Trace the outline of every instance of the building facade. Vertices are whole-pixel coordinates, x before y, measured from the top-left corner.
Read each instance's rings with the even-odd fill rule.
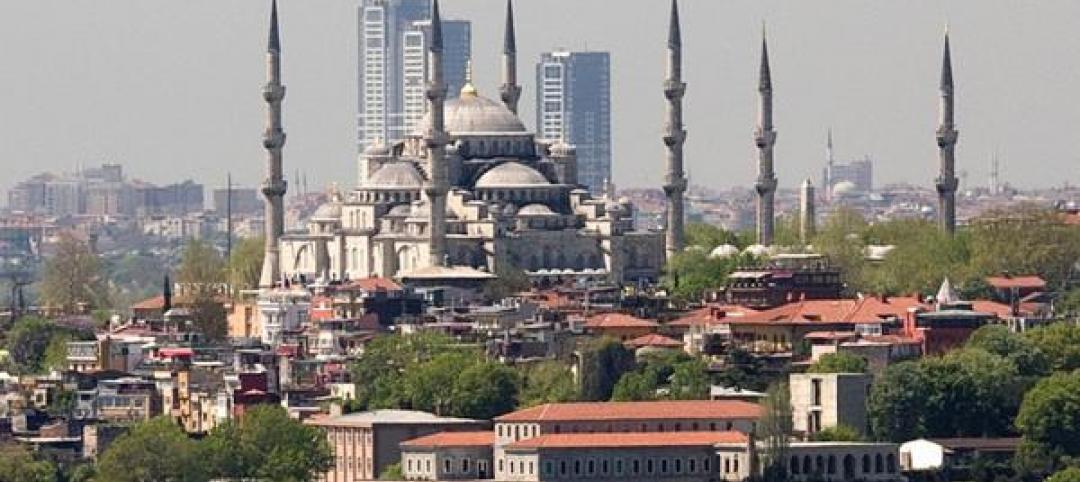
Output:
[[[359,70],[358,142],[360,150],[379,143],[391,143],[402,139],[411,132],[425,112],[425,86],[428,67],[426,53],[430,33],[431,9],[430,0],[363,0],[358,10],[360,56],[358,60]],[[471,29],[468,21],[444,21],[445,63],[448,92],[455,96],[464,84],[468,60],[471,56]]]
[[[859,373],[836,373],[830,374],[812,373],[792,373],[789,378],[791,403],[794,430],[808,434],[812,434],[831,427],[846,426],[861,434],[867,434],[869,421],[866,411],[866,402],[872,379],[872,375]]]
[[[578,170],[578,182],[595,195],[600,195],[606,182],[612,178],[611,106],[610,93],[610,54],[606,52],[579,52],[555,51],[542,54],[536,66],[536,132],[543,140],[559,140],[573,145],[577,148]]]

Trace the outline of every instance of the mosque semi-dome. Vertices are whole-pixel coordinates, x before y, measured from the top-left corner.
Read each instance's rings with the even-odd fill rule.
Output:
[[[412,163],[405,161],[398,161],[385,164],[371,176],[367,183],[367,187],[389,189],[413,189],[422,187],[424,181],[420,174]]]
[[[530,167],[517,162],[506,162],[491,169],[480,176],[475,185],[476,188],[491,188],[524,187],[550,185],[550,182],[538,171]]]
[[[517,213],[520,216],[554,216],[558,214],[547,206],[542,204],[530,204],[521,208]]]

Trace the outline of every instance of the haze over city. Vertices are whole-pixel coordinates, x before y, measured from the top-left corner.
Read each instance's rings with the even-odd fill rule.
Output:
[[[761,23],[767,21],[776,100],[776,168],[781,188],[791,188],[822,169],[826,128],[833,127],[838,160],[872,155],[878,184],[901,182],[930,186],[936,170],[937,90],[942,30],[950,23],[957,83],[958,172],[967,172],[969,185],[986,185],[991,153],[1001,154],[1003,180],[1022,187],[1045,187],[1078,182],[1080,110],[1072,86],[1080,71],[1080,36],[1071,23],[1080,13],[1080,3],[1061,0],[1035,3],[992,2],[726,1],[689,0],[684,6],[687,143],[686,164],[691,183],[710,187],[751,186],[755,169],[752,136]],[[256,185],[265,167],[259,137],[265,106],[258,94],[264,80],[265,2],[192,0],[181,3],[138,0],[100,2],[9,0],[0,5],[0,41],[5,68],[0,74],[0,133],[8,175],[0,183],[0,191],[31,174],[110,162],[122,162],[131,176],[157,181],[191,177],[212,185],[221,184],[227,170],[242,184]],[[663,75],[666,1],[524,0],[516,4],[523,118],[532,128],[535,91],[533,67],[539,53],[556,47],[612,51],[613,167],[618,186],[659,187],[662,170]],[[335,181],[349,188],[356,180],[356,2],[283,0],[284,82],[287,86],[285,172],[304,171],[315,189]],[[444,5],[445,17],[472,20],[475,82],[482,93],[495,97],[504,2],[493,0],[451,0]]]

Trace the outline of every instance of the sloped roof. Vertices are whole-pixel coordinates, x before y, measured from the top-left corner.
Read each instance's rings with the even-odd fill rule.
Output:
[[[405,441],[400,444],[403,447],[430,447],[434,448],[443,447],[464,447],[493,446],[495,439],[495,435],[493,431],[486,431],[450,432],[441,432]]]
[[[849,323],[879,323],[891,318],[902,318],[912,309],[929,309],[917,297],[895,297],[889,298],[866,297],[857,299],[801,300],[739,318],[725,319],[726,324],[763,324],[776,323],[780,324]]]
[[[683,343],[669,337],[654,333],[650,333],[636,338],[625,343],[628,346],[636,348],[648,347],[667,348],[681,348]]]
[[[728,317],[742,317],[751,314],[757,313],[760,311],[738,305],[710,305],[705,307],[692,311],[666,324],[666,325],[680,327],[705,325],[725,322]]]
[[[585,327],[593,329],[616,328],[655,328],[660,325],[653,321],[639,318],[629,315],[618,313],[606,313],[591,317],[585,322]]]
[[[1025,288],[1030,289],[1044,289],[1047,282],[1038,276],[1032,275],[1026,276],[994,276],[986,278],[988,284],[997,289]]]
[[[539,449],[608,448],[652,447],[677,447],[712,446],[717,444],[738,443],[745,443],[749,440],[745,434],[735,431],[723,431],[717,432],[699,431],[697,432],[648,432],[626,433],[583,433],[549,434],[523,440],[507,445],[508,449]]]
[[[351,290],[374,291],[402,291],[402,286],[391,279],[380,277],[369,277],[353,280],[348,283],[341,286],[337,289],[345,291]]]
[[[654,401],[632,402],[586,402],[545,404],[516,411],[496,418],[498,422],[575,421],[583,421],[654,420],[659,419],[670,420],[711,419],[758,419],[762,413],[762,408],[757,404],[731,400],[720,401]]]

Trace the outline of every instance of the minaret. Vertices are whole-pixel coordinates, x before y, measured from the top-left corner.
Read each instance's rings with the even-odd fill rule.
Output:
[[[682,81],[681,68],[681,35],[677,0],[672,0],[669,29],[667,77],[664,83],[664,93],[667,100],[667,119],[663,140],[667,148],[667,153],[665,183],[663,187],[667,200],[666,225],[666,254],[669,258],[684,248],[684,194],[688,183],[683,168],[683,146],[686,135],[682,120],[682,100],[687,85]]]
[[[280,279],[279,246],[279,239],[282,234],[284,225],[283,198],[286,191],[286,183],[283,178],[282,169],[282,149],[285,143],[286,137],[282,127],[282,101],[285,95],[285,87],[281,82],[281,49],[276,0],[272,1],[271,21],[266,59],[268,80],[263,89],[263,97],[267,104],[266,128],[263,139],[263,145],[267,152],[267,173],[261,189],[266,201],[265,206],[265,255],[260,280],[260,287],[271,288]]]
[[[955,148],[958,138],[958,132],[955,128],[954,115],[954,87],[951,62],[951,57],[948,31],[946,30],[944,41],[943,60],[940,87],[940,111],[939,126],[936,133],[937,143],[939,148],[940,166],[939,175],[936,181],[936,187],[938,194],[938,213],[940,229],[950,234],[955,233],[956,218],[955,194],[959,183],[955,175]]]
[[[832,131],[830,127],[827,131],[826,158],[827,163],[822,180],[826,199],[831,201],[831,179],[834,166],[834,149]]]
[[[503,84],[499,87],[502,101],[511,112],[517,114],[519,100],[521,92],[521,88],[517,83],[516,52],[516,41],[512,0],[507,0],[506,13],[506,22],[504,36],[502,75]]]
[[[763,30],[762,49],[759,79],[759,110],[758,123],[754,133],[755,143],[758,149],[758,177],[754,187],[757,193],[757,210],[756,231],[758,244],[767,246],[773,244],[774,226],[774,195],[777,183],[773,167],[773,148],[776,138],[776,132],[773,128],[772,111],[772,87],[767,45],[764,29]]]
[[[804,246],[809,245],[816,232],[816,221],[815,190],[810,179],[808,177],[802,184],[800,192],[800,243]]]
[[[445,252],[446,224],[445,216],[447,188],[447,168],[445,160],[446,135],[444,131],[444,102],[447,88],[443,77],[443,43],[442,26],[438,0],[433,0],[431,40],[429,47],[429,79],[426,91],[431,123],[426,129],[425,140],[428,150],[430,171],[429,180],[424,190],[429,204],[429,265],[434,266],[445,266],[446,260]]]

